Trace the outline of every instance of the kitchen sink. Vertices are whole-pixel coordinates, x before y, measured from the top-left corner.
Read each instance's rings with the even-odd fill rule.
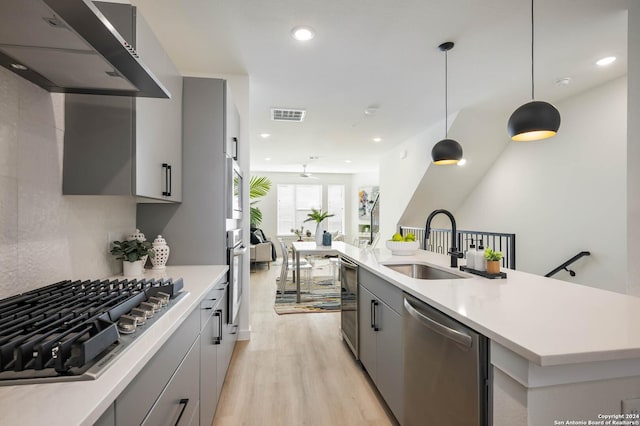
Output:
[[[413,263],[404,263],[402,264],[382,264],[386,267],[403,274],[412,278],[428,280],[453,279],[461,279],[466,277],[457,275],[452,273],[423,264]]]

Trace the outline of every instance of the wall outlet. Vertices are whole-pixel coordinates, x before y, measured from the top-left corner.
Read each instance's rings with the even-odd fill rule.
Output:
[[[624,414],[635,414],[640,415],[640,398],[637,398],[633,399],[625,399],[621,401],[621,413]]]

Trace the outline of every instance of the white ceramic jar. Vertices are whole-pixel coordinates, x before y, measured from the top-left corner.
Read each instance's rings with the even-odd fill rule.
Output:
[[[152,268],[154,270],[162,270],[166,268],[166,264],[170,253],[170,248],[167,244],[164,238],[160,235],[158,235],[152,244],[155,256],[151,258]]]

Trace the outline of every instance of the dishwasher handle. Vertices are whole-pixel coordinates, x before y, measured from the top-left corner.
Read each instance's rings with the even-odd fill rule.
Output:
[[[419,321],[425,326],[435,332],[468,348],[472,347],[472,337],[467,334],[450,328],[428,317],[421,313],[404,297],[404,306],[408,313],[414,318]]]

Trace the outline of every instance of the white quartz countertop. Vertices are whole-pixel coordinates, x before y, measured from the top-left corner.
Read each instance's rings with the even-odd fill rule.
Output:
[[[224,266],[177,266],[169,267],[160,275],[149,271],[145,272],[145,277],[162,277],[183,278],[184,282],[183,292],[189,292],[168,310],[112,363],[96,380],[59,383],[47,383],[30,385],[0,386],[0,425],[51,426],[92,425],[141,370],[150,359],[189,315],[224,276],[229,267]]]
[[[337,250],[355,261],[368,270],[479,332],[539,366],[547,366],[640,358],[640,298],[513,270],[503,269],[508,275],[507,279],[489,279],[465,273],[449,267],[450,257],[420,250],[413,256],[392,256],[388,249],[360,249],[350,245],[333,243]],[[426,263],[469,278],[463,279],[427,280],[413,279],[383,266],[384,263],[412,263]],[[464,265],[465,261],[460,259],[459,264]]]

